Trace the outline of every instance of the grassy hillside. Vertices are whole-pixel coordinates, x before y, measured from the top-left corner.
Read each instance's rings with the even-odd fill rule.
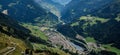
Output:
[[[24,52],[26,48],[30,48],[26,45],[25,41],[22,40],[20,39],[15,38],[13,36],[10,36],[3,33],[0,33],[0,55],[4,54],[4,52],[6,52],[7,49],[6,48],[8,47],[15,47],[16,49],[8,55],[21,55],[21,52]],[[6,50],[4,50],[5,48]]]
[[[40,27],[29,24],[23,24],[23,26],[24,26],[30,30],[32,35],[36,36],[46,41],[48,41],[48,37],[40,30]]]

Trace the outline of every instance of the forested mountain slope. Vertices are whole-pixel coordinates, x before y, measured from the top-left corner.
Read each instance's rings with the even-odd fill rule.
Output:
[[[0,3],[1,9],[0,10],[1,12],[5,10],[9,11],[8,12],[8,15],[12,17],[21,22],[28,23],[33,23],[41,25],[50,26],[54,24],[52,23],[56,24],[58,23],[58,21],[57,16],[53,15],[52,13],[48,11],[48,12],[39,6],[35,1],[31,0],[8,0],[10,1],[6,0],[1,0]],[[49,21],[49,25],[48,23]]]
[[[110,5],[112,3],[116,1],[117,0],[108,0],[110,1],[104,0],[79,0],[75,1],[77,0],[72,0],[71,2],[66,5],[63,12],[61,13],[63,13],[62,17],[63,21],[67,21],[66,22],[74,20],[74,19],[79,17],[82,16],[94,13],[94,12],[98,12],[95,10],[100,10],[100,8],[103,8]]]

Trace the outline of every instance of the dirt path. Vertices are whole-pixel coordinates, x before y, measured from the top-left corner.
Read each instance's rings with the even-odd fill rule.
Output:
[[[17,48],[14,47],[7,47],[8,49],[9,50],[2,55],[7,55],[12,52]]]
[[[5,55],[7,55],[12,52],[17,48],[15,47],[7,47],[5,48],[1,50],[0,49],[0,54]]]

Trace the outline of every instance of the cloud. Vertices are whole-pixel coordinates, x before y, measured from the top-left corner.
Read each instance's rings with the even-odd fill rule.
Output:
[[[51,0],[53,1],[61,4],[64,5],[68,4],[71,0]]]

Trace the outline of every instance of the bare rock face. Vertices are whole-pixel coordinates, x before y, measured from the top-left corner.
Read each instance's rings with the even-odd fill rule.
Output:
[[[45,33],[48,33],[45,35],[49,36],[49,41],[52,43],[53,47],[58,47],[58,45],[61,49],[65,50],[69,50],[70,52],[77,53],[78,51],[82,53],[83,53],[84,49],[83,51],[82,47],[78,50],[77,46],[64,36],[60,33],[56,31],[52,31],[54,30],[50,31],[51,30],[48,31],[49,30],[45,31]],[[79,45],[79,47],[80,47],[80,46]]]
[[[54,46],[55,48],[56,45],[63,46],[63,49],[69,49],[70,51],[74,50],[74,47],[70,45],[68,40],[61,34],[55,31],[49,31],[47,32],[47,36],[49,36],[50,43],[51,42]]]
[[[8,15],[8,10],[3,10],[2,13],[6,15]]]

